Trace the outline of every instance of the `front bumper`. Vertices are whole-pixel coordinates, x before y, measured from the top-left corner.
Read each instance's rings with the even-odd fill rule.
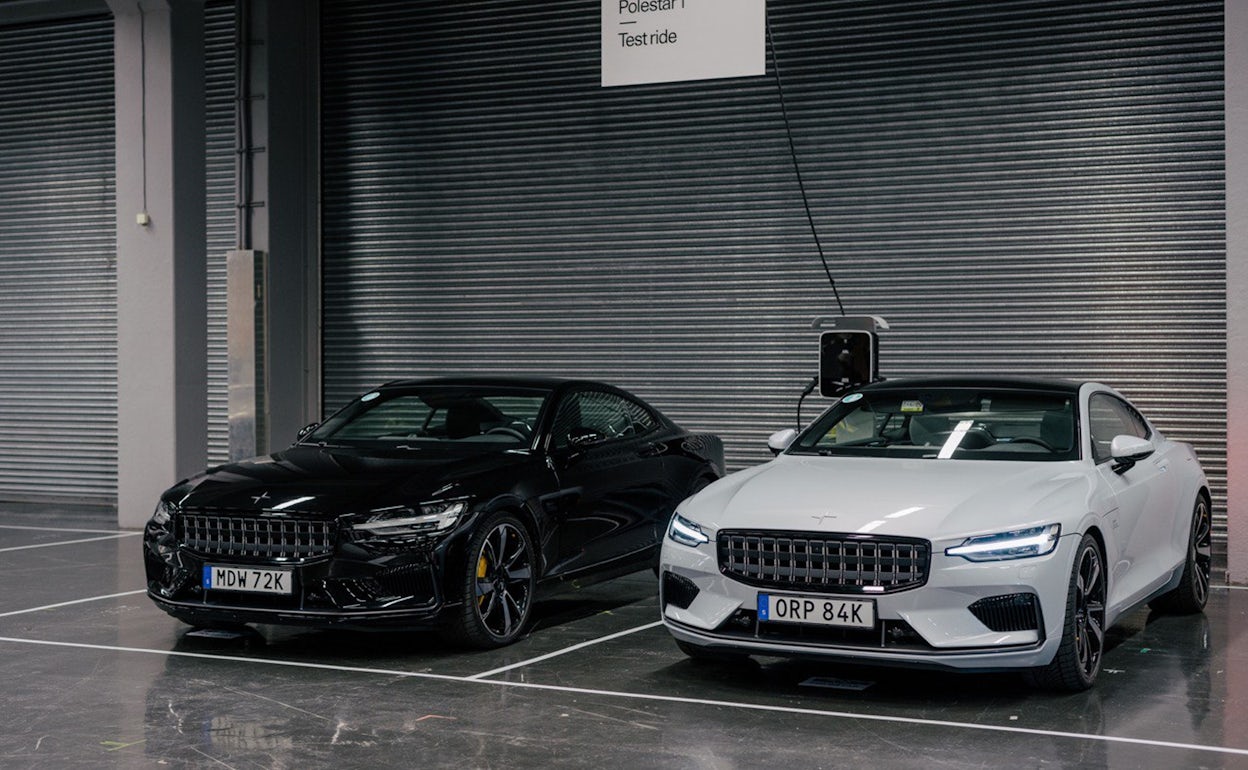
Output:
[[[919,587],[888,594],[840,594],[749,586],[720,572],[714,541],[694,549],[665,540],[661,558],[661,617],[668,630],[679,641],[709,650],[771,656],[849,660],[862,663],[988,671],[1040,667],[1051,662],[1061,641],[1071,569],[1079,541],[1078,535],[1062,537],[1054,551],[1046,556],[1010,561],[976,563],[943,554],[944,543],[934,543],[927,583]],[[875,608],[875,627],[859,630],[759,621],[756,610],[759,594],[871,600]],[[1034,622],[1018,622],[1018,617],[1034,613]],[[1004,613],[985,608],[1008,606]]]
[[[198,553],[177,541],[169,531],[148,525],[143,545],[148,597],[165,612],[190,625],[258,623],[313,626],[410,628],[434,625],[448,605],[442,587],[448,542],[419,542],[400,547],[379,548],[350,544],[336,546],[333,553],[302,559],[257,559]],[[204,565],[224,565],[286,570],[291,573],[292,592],[286,595],[251,593],[203,588],[202,577]]]

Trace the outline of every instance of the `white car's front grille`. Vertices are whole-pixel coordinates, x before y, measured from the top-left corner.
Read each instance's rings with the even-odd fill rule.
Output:
[[[726,575],[751,585],[786,590],[806,590],[824,592],[872,593],[891,593],[921,586],[926,582],[930,563],[931,543],[922,539],[800,532],[721,530],[717,540],[720,571]]]

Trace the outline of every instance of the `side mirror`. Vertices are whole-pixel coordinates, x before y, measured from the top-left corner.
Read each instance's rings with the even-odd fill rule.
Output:
[[[798,431],[792,428],[788,428],[776,432],[770,435],[767,442],[768,447],[774,455],[778,455],[790,446],[798,435]]]
[[[296,436],[295,443],[297,443],[301,441],[314,431],[321,424],[318,422],[312,422],[299,430]]]
[[[1121,474],[1129,470],[1138,462],[1152,455],[1157,450],[1152,441],[1134,436],[1124,434],[1115,436],[1111,442],[1110,453],[1114,462],[1113,469],[1116,473]]]
[[[591,428],[579,427],[569,431],[568,438],[568,442],[569,446],[580,449],[602,442],[606,437],[601,433]]]

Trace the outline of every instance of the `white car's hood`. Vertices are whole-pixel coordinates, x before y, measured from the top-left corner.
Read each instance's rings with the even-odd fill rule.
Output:
[[[1051,523],[1088,511],[1094,485],[1084,464],[1077,462],[1038,462],[832,457],[783,455],[768,463],[727,477],[682,504],[681,514],[714,531],[721,529],[756,529],[862,533],[943,539]]]

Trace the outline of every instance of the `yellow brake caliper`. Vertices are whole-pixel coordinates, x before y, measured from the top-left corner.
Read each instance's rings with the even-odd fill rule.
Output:
[[[479,579],[483,579],[487,576],[488,564],[486,557],[482,553],[479,557],[477,567],[477,576]],[[478,596],[478,607],[484,606],[485,596]]]

